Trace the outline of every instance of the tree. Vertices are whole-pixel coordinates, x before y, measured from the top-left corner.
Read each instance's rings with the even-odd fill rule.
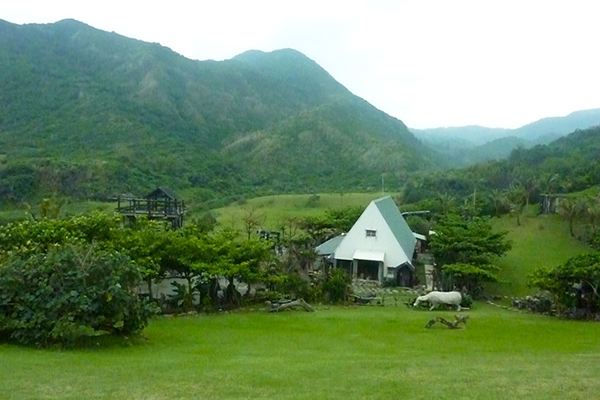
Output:
[[[104,334],[127,335],[138,333],[147,325],[148,319],[154,312],[154,307],[140,299],[135,292],[141,281],[140,272],[128,257],[117,252],[97,249],[93,245],[82,243],[53,245],[47,252],[25,253],[16,253],[8,257],[0,268],[0,285],[2,292],[0,299],[0,336],[26,345],[46,346],[52,344],[72,344],[80,338]]]
[[[583,308],[587,309],[590,316],[600,311],[600,253],[595,253],[579,255],[571,258],[563,265],[551,269],[547,268],[538,268],[529,278],[529,285],[545,290],[552,294],[563,311],[574,308]]]
[[[121,253],[127,255],[138,267],[147,286],[149,298],[153,299],[152,288],[152,283],[163,278],[166,272],[164,265],[164,261],[170,250],[169,245],[172,234],[163,223],[142,218],[138,218],[136,224],[117,231],[110,244],[114,248]]]
[[[581,211],[581,203],[577,200],[571,197],[566,197],[561,199],[557,210],[559,214],[564,219],[568,221],[569,225],[569,231],[571,236],[574,236],[573,224],[575,220]]]
[[[495,259],[505,254],[511,247],[511,243],[506,238],[506,232],[494,232],[488,219],[479,217],[467,220],[455,215],[449,215],[444,218],[434,227],[435,235],[431,235],[429,249],[434,255],[438,270],[438,277],[442,273],[453,280],[455,285],[461,288],[464,286],[470,292],[477,294],[481,290],[482,282],[495,282],[499,280],[498,267],[494,265]]]
[[[506,213],[507,205],[507,199],[504,193],[498,189],[494,189],[488,194],[488,198],[491,204],[493,211],[492,209],[493,216],[499,216]]]
[[[250,240],[252,232],[253,232],[259,227],[263,224],[265,217],[264,215],[258,212],[256,208],[244,208],[244,214],[242,218],[244,225],[244,230],[247,235],[247,239]]]
[[[527,203],[527,195],[526,191],[520,183],[511,184],[506,194],[506,199],[508,200],[511,214],[516,216],[517,225],[520,226],[521,225],[520,218]]]
[[[596,233],[597,230],[600,223],[600,198],[596,197],[587,198],[583,204],[583,213],[585,217],[589,224],[592,234]]]
[[[456,200],[455,197],[452,196],[446,192],[442,193],[440,193],[437,198],[438,202],[440,215],[444,216],[448,214],[454,209]]]

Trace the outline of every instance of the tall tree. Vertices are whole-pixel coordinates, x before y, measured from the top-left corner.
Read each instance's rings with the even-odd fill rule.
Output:
[[[520,218],[527,203],[527,196],[526,191],[520,183],[517,183],[510,186],[506,193],[506,198],[509,202],[510,210],[511,214],[515,215],[517,224],[519,227],[521,224]]]
[[[494,282],[499,280],[498,268],[495,264],[495,260],[507,252],[511,247],[511,243],[506,238],[506,232],[494,232],[488,219],[479,217],[467,220],[455,215],[449,215],[438,222],[434,229],[436,233],[430,237],[430,250],[434,255],[438,270],[438,277],[442,273],[453,278],[456,285],[476,294],[481,290],[481,283],[488,281]]]
[[[574,221],[580,213],[581,209],[581,203],[576,199],[572,197],[565,197],[560,200],[558,207],[558,212],[569,224],[569,231],[571,236],[574,236]]]

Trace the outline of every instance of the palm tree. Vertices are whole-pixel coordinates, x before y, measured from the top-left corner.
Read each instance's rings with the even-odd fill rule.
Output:
[[[558,208],[558,212],[563,218],[569,222],[569,227],[570,235],[574,237],[573,224],[574,220],[580,213],[581,207],[581,203],[577,200],[572,197],[566,197],[561,199]]]
[[[446,192],[438,194],[438,200],[439,204],[440,214],[445,215],[449,213],[451,211],[455,204],[455,198]]]
[[[525,190],[521,184],[517,183],[518,184],[511,184],[506,194],[506,198],[509,204],[511,214],[516,215],[517,221],[517,225],[521,226],[520,217],[527,203],[527,195]]]
[[[520,186],[522,187],[525,200],[525,206],[528,206],[531,198],[538,188],[538,183],[534,178],[530,176],[525,176],[527,177],[522,177],[519,181]]]
[[[600,198],[588,198],[585,202],[583,210],[583,214],[585,215],[587,221],[589,222],[592,233],[596,232],[600,223]]]
[[[500,216],[505,208],[507,204],[507,200],[505,195],[499,189],[494,189],[489,193],[488,197],[493,208],[494,216]]]

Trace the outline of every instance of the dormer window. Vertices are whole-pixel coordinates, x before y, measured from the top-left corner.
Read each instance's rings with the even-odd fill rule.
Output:
[[[376,230],[368,229],[366,231],[366,237],[376,237]]]

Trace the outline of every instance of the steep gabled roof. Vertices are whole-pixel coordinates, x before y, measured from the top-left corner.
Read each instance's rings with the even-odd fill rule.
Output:
[[[412,257],[416,242],[415,238],[412,231],[401,214],[393,200],[390,196],[387,196],[373,201],[376,206],[393,233],[396,239],[409,259]]]
[[[166,187],[158,187],[153,191],[146,196],[146,198],[164,198],[164,197],[168,198],[172,200],[178,200],[179,196],[173,191],[170,188]]]
[[[391,197],[387,196],[373,201],[369,204],[335,250],[334,257],[339,260],[367,259],[377,261],[382,258],[386,268],[395,268],[406,263],[412,268],[411,262],[415,247],[416,239]],[[373,235],[368,234],[370,231]]]

